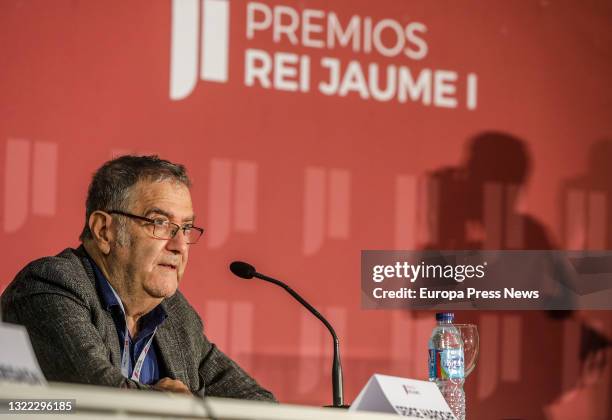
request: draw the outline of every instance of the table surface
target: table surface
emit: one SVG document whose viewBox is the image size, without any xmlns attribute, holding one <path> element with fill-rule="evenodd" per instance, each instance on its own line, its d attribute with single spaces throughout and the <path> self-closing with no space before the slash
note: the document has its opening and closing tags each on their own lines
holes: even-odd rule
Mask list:
<svg viewBox="0 0 612 420">
<path fill-rule="evenodd" d="M 279 420 L 283 419 L 362 420 L 388 420 L 398 415 L 375 413 L 356 413 L 341 409 L 292 405 L 209 397 L 204 399 L 181 394 L 150 391 L 131 390 L 87 385 L 52 383 L 46 386 L 0 383 L 0 408 L 6 413 L 8 401 L 22 401 L 26 399 L 34 399 L 75 400 L 75 409 L 69 418 L 74 419 L 152 419 L 168 418 L 181 419 L 262 419 Z M 41 420 L 49 418 L 66 418 L 66 413 L 36 414 L 35 418 Z M 0 417 L 9 417 L 5 414 L 0 414 Z M 30 417 L 26 411 L 24 418 Z"/>
</svg>

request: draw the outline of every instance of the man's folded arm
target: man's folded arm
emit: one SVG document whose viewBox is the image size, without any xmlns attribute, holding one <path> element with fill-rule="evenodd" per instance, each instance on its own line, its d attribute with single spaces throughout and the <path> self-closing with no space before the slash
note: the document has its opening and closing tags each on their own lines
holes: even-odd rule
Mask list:
<svg viewBox="0 0 612 420">
<path fill-rule="evenodd" d="M 119 368 L 113 366 L 109 359 L 109 350 L 104 344 L 99 332 L 92 323 L 92 314 L 86 306 L 75 298 L 58 289 L 56 293 L 36 293 L 23 296 L 8 302 L 3 302 L 3 319 L 8 322 L 25 325 L 43 373 L 48 381 L 71 382 L 127 388 L 151 389 L 151 387 L 123 377 Z"/>
</svg>

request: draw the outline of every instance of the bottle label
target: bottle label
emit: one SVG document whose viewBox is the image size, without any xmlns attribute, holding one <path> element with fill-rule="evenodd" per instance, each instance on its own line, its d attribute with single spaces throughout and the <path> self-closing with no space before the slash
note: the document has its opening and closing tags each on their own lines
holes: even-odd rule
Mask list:
<svg viewBox="0 0 612 420">
<path fill-rule="evenodd" d="M 464 379 L 464 357 L 462 349 L 447 349 L 441 350 L 433 349 L 429 349 L 429 379 L 440 379 L 444 380 L 449 379 Z"/>
</svg>

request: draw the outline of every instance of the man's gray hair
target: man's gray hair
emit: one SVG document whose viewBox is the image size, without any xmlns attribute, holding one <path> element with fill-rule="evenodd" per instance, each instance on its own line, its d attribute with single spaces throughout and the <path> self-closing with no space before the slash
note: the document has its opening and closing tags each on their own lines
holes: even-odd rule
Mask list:
<svg viewBox="0 0 612 420">
<path fill-rule="evenodd" d="M 93 238 L 88 225 L 90 215 L 97 210 L 107 211 L 116 210 L 128 211 L 129 198 L 132 187 L 140 181 L 158 182 L 167 180 L 171 180 L 183 184 L 188 187 L 192 186 L 185 167 L 160 158 L 156 156 L 140 156 L 126 155 L 114 159 L 107 162 L 95 172 L 88 190 L 86 205 L 85 225 L 80 236 L 81 241 Z"/>
</svg>

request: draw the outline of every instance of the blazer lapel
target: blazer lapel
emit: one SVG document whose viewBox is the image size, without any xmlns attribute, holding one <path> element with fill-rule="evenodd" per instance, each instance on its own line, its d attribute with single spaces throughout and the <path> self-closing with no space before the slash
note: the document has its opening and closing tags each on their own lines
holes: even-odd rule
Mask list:
<svg viewBox="0 0 612 420">
<path fill-rule="evenodd" d="M 103 310 L 104 316 L 104 322 L 105 342 L 110 351 L 110 362 L 116 367 L 120 369 L 121 367 L 121 351 L 119 339 L 114 321 L 111 313 L 107 310 Z M 98 292 L 96 284 L 95 274 L 82 244 L 80 247 L 75 250 L 75 254 L 80 260 L 88 279 L 92 284 L 93 288 Z"/>
<path fill-rule="evenodd" d="M 110 350 L 111 362 L 113 365 L 119 369 L 121 369 L 121 350 L 120 346 L 119 339 L 114 321 L 110 312 L 105 310 L 104 313 L 105 314 L 104 321 L 105 321 L 106 341 L 107 346 Z"/>
<path fill-rule="evenodd" d="M 188 387 L 193 388 L 188 382 L 188 378 L 183 368 L 185 365 L 182 360 L 183 356 L 180 346 L 180 342 L 174 331 L 172 317 L 168 316 L 162 324 L 157 329 L 155 336 L 155 340 L 169 377 L 173 379 L 177 379 L 186 384 Z"/>
</svg>

